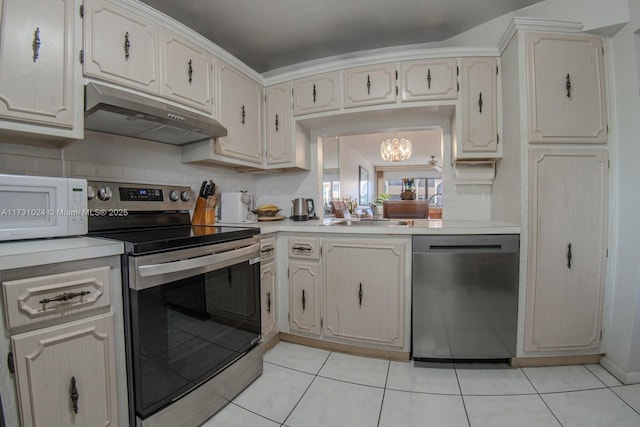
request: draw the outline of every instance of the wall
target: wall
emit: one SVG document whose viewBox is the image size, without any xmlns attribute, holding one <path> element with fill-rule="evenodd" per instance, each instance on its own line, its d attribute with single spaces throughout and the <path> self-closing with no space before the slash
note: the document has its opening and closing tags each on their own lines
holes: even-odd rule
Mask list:
<svg viewBox="0 0 640 427">
<path fill-rule="evenodd" d="M 640 177 L 637 161 L 640 157 L 640 145 L 637 140 L 640 133 L 640 101 L 639 97 L 640 55 L 640 4 L 634 0 L 629 1 L 630 22 L 612 38 L 610 43 L 612 54 L 609 58 L 612 73 L 609 77 L 612 97 L 611 112 L 612 120 L 610 131 L 615 142 L 611 147 L 612 175 L 613 186 L 610 201 L 611 208 L 609 281 L 612 285 L 612 292 L 609 298 L 611 309 L 605 320 L 606 357 L 603 364 L 625 382 L 640 382 L 640 238 L 637 218 L 640 210 L 640 194 L 638 188 Z"/>
<path fill-rule="evenodd" d="M 248 190 L 251 194 L 256 192 L 255 176 L 239 174 L 232 168 L 185 164 L 181 163 L 180 148 L 176 146 L 86 131 L 85 140 L 73 142 L 61 148 L 7 143 L 11 139 L 3 138 L 0 142 L 0 172 L 5 173 L 35 175 L 76 177 L 123 182 L 148 183 L 167 183 L 190 186 L 194 191 L 198 191 L 203 180 L 212 179 L 224 191 Z"/>
</svg>

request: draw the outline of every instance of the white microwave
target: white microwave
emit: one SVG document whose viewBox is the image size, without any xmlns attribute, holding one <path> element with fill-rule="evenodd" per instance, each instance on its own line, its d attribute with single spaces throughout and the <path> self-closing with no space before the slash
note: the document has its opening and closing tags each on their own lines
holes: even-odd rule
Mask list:
<svg viewBox="0 0 640 427">
<path fill-rule="evenodd" d="M 88 226 L 87 193 L 87 181 L 83 179 L 0 174 L 0 241 L 52 237 L 69 236 L 86 234 Z"/>
</svg>

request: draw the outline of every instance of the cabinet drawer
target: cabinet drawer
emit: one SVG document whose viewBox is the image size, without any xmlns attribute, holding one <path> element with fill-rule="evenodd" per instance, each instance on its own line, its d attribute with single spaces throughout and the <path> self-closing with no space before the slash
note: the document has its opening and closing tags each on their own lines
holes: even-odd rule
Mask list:
<svg viewBox="0 0 640 427">
<path fill-rule="evenodd" d="M 292 258 L 315 259 L 318 260 L 320 259 L 320 239 L 316 238 L 300 238 L 290 237 L 289 240 L 289 257 Z"/>
<path fill-rule="evenodd" d="M 82 312 L 110 305 L 110 270 L 108 266 L 57 274 L 3 282 L 2 286 L 5 303 L 5 310 L 8 329 L 62 317 L 69 314 Z"/>
</svg>

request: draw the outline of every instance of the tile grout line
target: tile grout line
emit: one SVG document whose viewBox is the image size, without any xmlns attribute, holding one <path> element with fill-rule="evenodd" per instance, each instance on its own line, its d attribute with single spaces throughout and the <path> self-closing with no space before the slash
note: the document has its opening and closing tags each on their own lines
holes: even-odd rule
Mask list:
<svg viewBox="0 0 640 427">
<path fill-rule="evenodd" d="M 468 426 L 472 426 L 471 425 L 469 414 L 467 409 L 464 395 L 462 392 L 462 390 L 457 370 L 456 365 L 454 362 L 453 364 L 452 364 L 457 383 L 459 388 L 460 394 L 461 399 L 463 404 L 463 408 L 465 412 L 465 415 L 467 419 Z"/>
<path fill-rule="evenodd" d="M 281 424 L 276 420 L 267 417 L 247 408 L 243 407 L 242 405 L 238 404 L 233 401 L 231 401 L 228 403 L 242 409 L 255 415 L 279 425 Z M 213 419 L 213 418 L 214 417 L 210 418 Z"/>
<path fill-rule="evenodd" d="M 327 362 L 332 353 L 330 351 L 322 365 L 318 370 L 313 376 L 313 378 L 309 385 L 302 394 L 296 403 L 287 416 L 281 424 L 281 426 L 285 426 L 285 425 L 287 421 L 295 410 L 306 394 L 312 385 L 318 377 L 318 374 L 325 365 Z"/>
<path fill-rule="evenodd" d="M 542 395 L 535 386 L 523 368 L 517 368 L 520 369 L 531 385 L 536 392 L 538 396 L 545 406 L 556 420 L 561 427 L 563 427 L 562 423 L 557 416 L 549 406 L 542 396 Z"/>
<path fill-rule="evenodd" d="M 384 399 L 386 394 L 388 379 L 389 378 L 390 366 L 391 361 L 389 360 L 386 362 L 388 363 L 387 370 L 383 392 L 380 408 L 377 426 L 378 427 L 380 426 L 381 417 L 384 403 Z"/>
<path fill-rule="evenodd" d="M 622 387 L 625 385 L 621 383 L 620 386 L 616 385 L 617 386 L 610 386 L 608 385 L 590 369 L 587 365 L 582 365 L 592 374 L 609 390 L 619 399 L 626 405 L 636 413 L 640 416 L 640 412 L 637 410 L 627 402 L 620 396 L 611 389 L 617 387 Z M 604 370 L 611 375 L 606 369 Z"/>
</svg>

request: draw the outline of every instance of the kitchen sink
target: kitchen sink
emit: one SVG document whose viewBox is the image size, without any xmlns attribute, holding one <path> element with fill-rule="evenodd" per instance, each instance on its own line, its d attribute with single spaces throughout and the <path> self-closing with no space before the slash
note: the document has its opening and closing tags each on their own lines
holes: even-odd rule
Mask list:
<svg viewBox="0 0 640 427">
<path fill-rule="evenodd" d="M 388 227 L 409 227 L 413 226 L 413 220 L 399 220 L 377 219 L 345 219 L 338 221 L 329 223 L 323 225 L 336 226 L 365 226 Z"/>
</svg>

